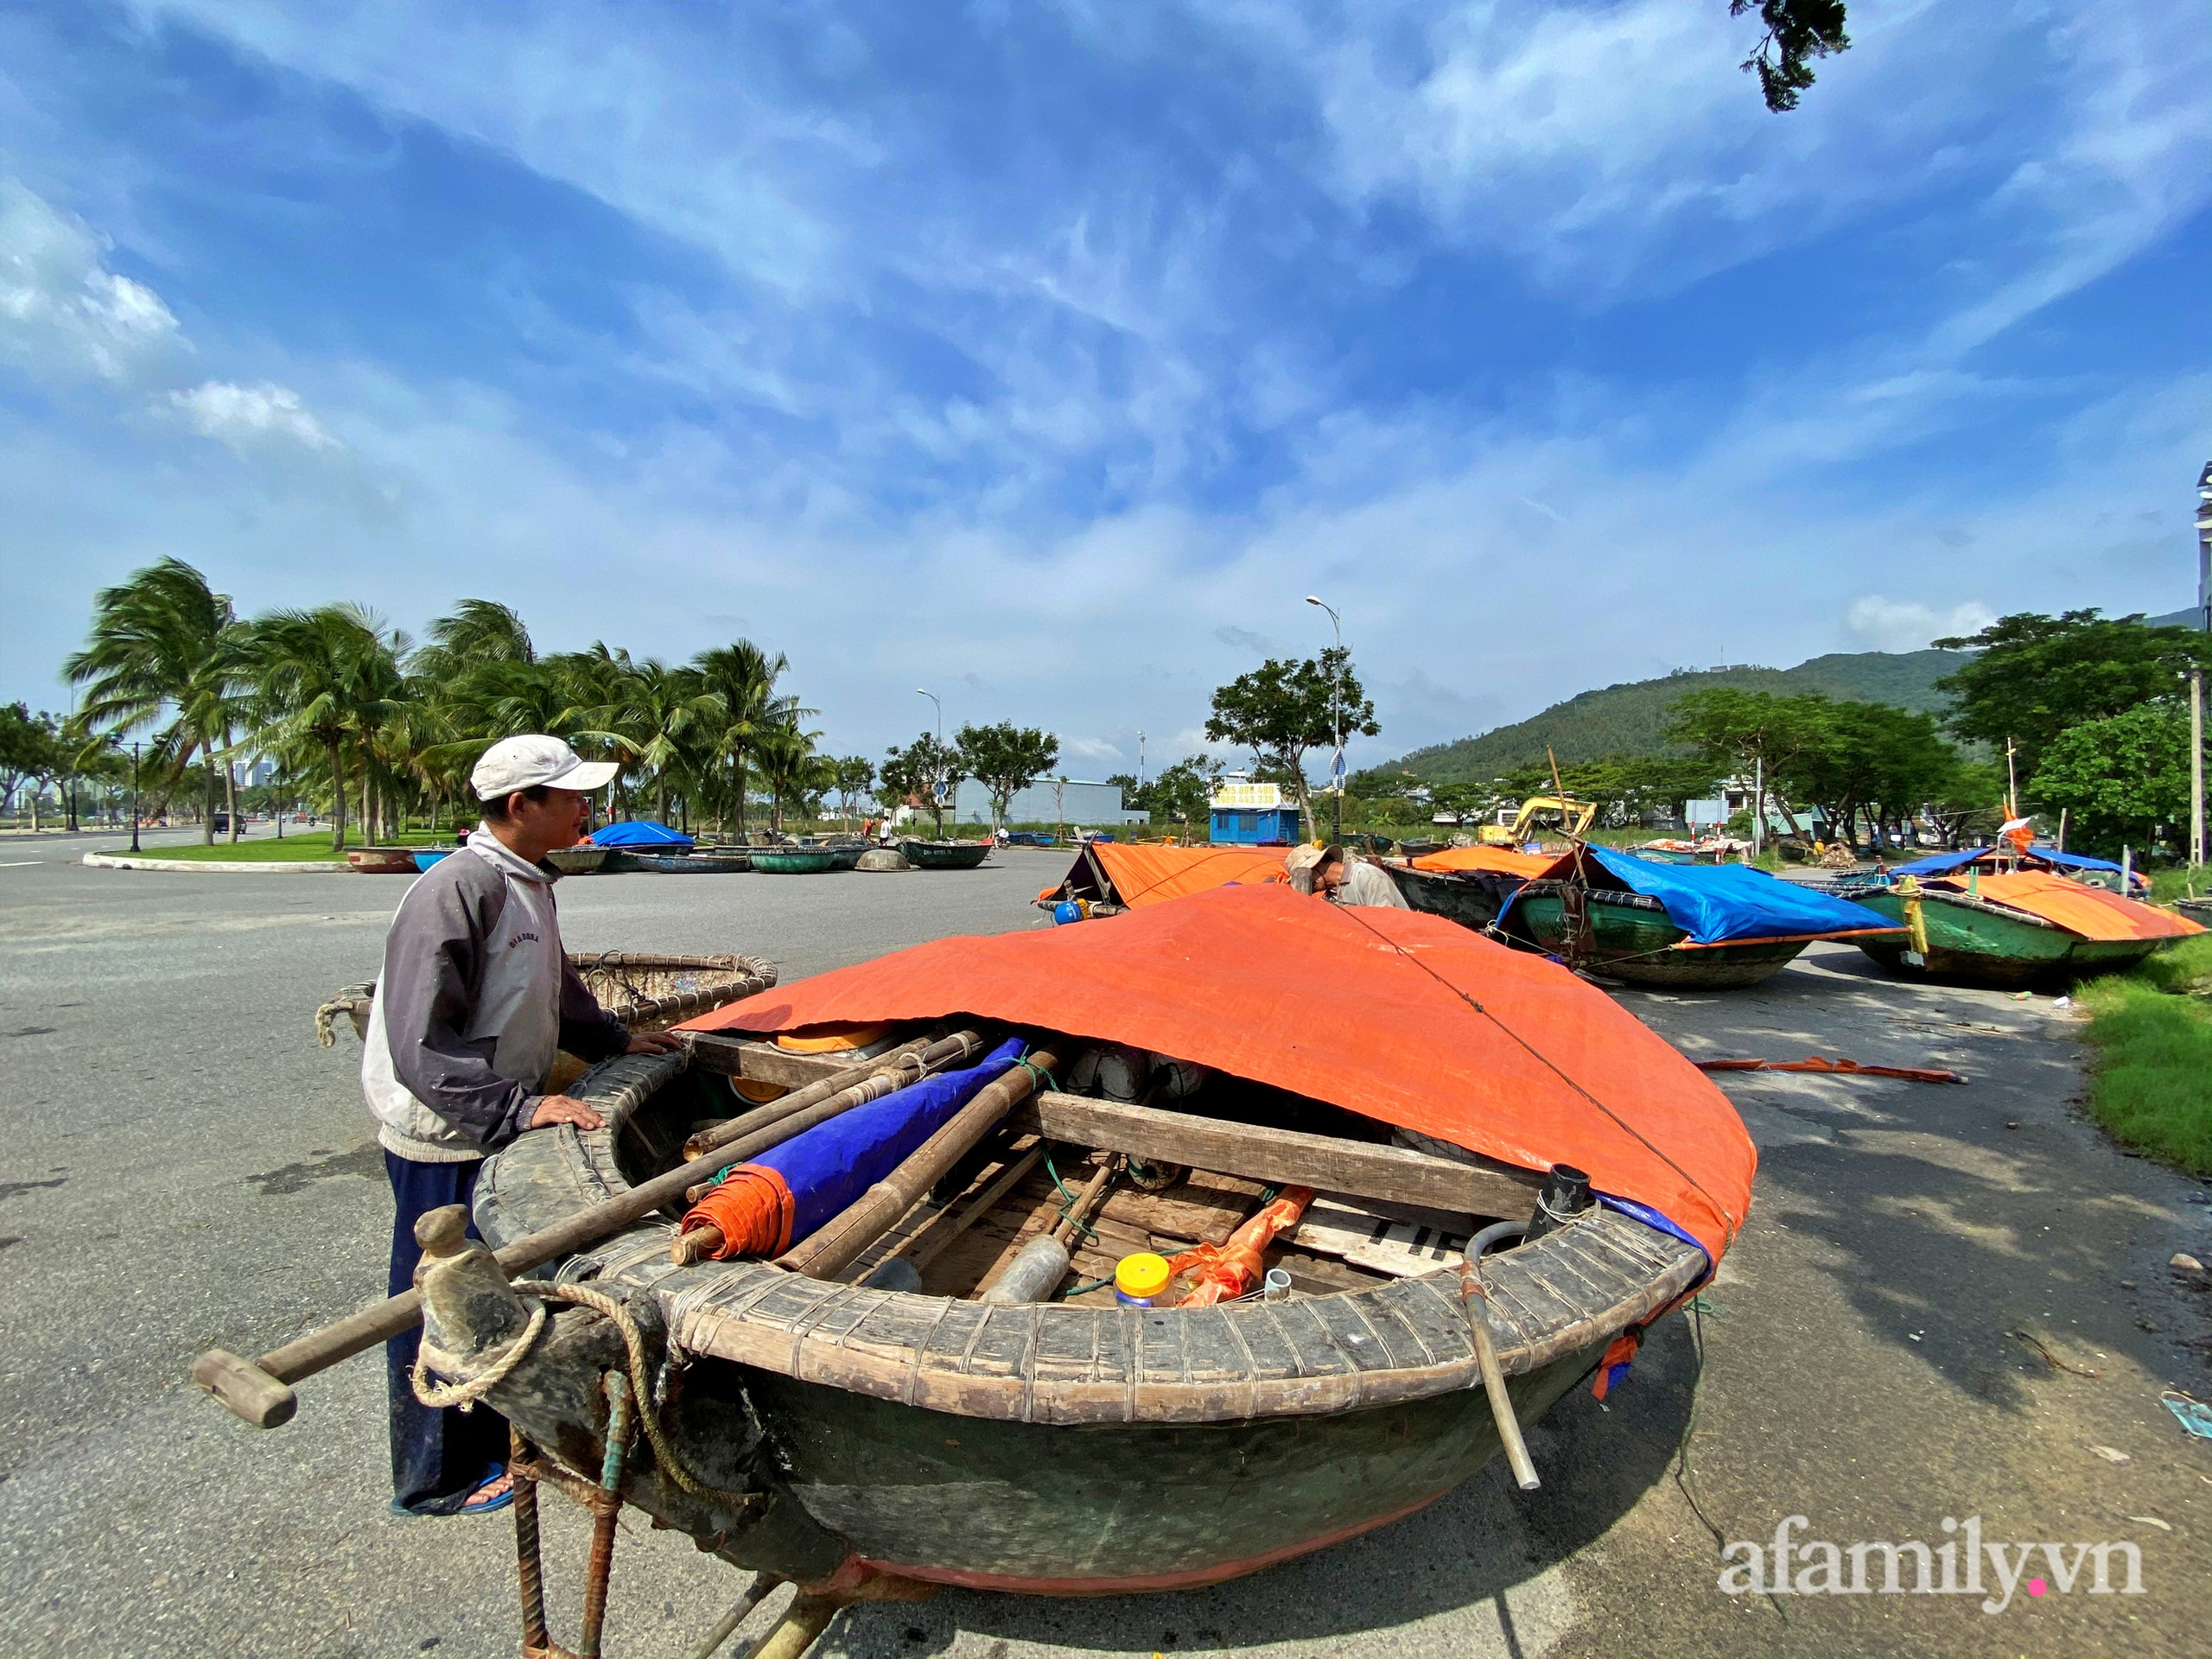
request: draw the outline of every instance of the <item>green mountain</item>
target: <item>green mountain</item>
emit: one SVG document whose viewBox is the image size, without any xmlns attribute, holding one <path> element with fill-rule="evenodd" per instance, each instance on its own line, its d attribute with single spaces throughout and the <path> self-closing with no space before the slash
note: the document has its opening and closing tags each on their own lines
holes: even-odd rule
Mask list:
<svg viewBox="0 0 2212 1659">
<path fill-rule="evenodd" d="M 1408 771 L 1429 782 L 1485 782 L 1516 766 L 1543 761 L 1548 744 L 1562 765 L 1614 754 L 1657 754 L 1668 750 L 1662 727 L 1672 703 L 1690 692 L 1724 686 L 1786 695 L 1821 692 L 1839 699 L 1885 702 L 1916 711 L 1942 712 L 1948 702 L 1932 683 L 1965 662 L 1969 653 L 1926 650 L 1906 653 L 1839 653 L 1819 657 L 1787 671 L 1745 665 L 1701 671 L 1681 671 L 1661 678 L 1588 690 L 1519 722 L 1456 741 L 1414 751 L 1380 769 Z"/>
</svg>

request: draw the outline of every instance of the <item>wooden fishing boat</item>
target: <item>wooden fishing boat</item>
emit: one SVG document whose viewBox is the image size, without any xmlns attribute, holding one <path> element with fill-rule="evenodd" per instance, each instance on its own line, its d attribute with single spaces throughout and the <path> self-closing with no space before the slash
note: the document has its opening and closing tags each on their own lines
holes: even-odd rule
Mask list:
<svg viewBox="0 0 2212 1659">
<path fill-rule="evenodd" d="M 569 960 L 605 1008 L 633 1031 L 660 1031 L 775 984 L 776 969 L 763 960 L 740 954 L 695 955 L 611 951 L 597 953 L 569 953 Z M 372 982 L 346 987 L 316 1011 L 315 1022 L 319 1044 L 326 1047 L 334 1045 L 334 1019 L 347 1016 L 359 1036 L 365 1037 L 375 984 Z"/>
<path fill-rule="evenodd" d="M 608 856 L 608 849 L 585 842 L 569 848 L 552 849 L 546 855 L 548 861 L 566 877 L 601 872 Z"/>
<path fill-rule="evenodd" d="M 1501 1446 L 1451 1259 L 1478 1217 L 1471 1210 L 1440 1228 L 1429 1271 L 1385 1275 L 1292 1246 L 1274 1255 L 1306 1294 L 1202 1308 L 1125 1308 L 1100 1291 L 1051 1304 L 992 1305 L 972 1296 L 1058 1207 L 1039 1169 L 925 1268 L 917 1293 L 859 1285 L 882 1252 L 826 1281 L 759 1261 L 671 1265 L 669 1223 L 655 1217 L 553 1269 L 633 1309 L 658 1364 L 671 1349 L 689 1362 L 662 1433 L 728 1497 L 702 1500 L 649 1466 L 632 1472 L 628 1500 L 742 1565 L 817 1586 L 899 1579 L 1050 1595 L 1179 1589 L 1244 1573 L 1377 1527 L 1432 1503 L 1495 1458 Z M 1618 1211 L 1604 1210 L 1484 1264 L 1497 1356 L 1521 1420 L 1536 1419 L 1594 1367 L 1612 1338 L 1675 1302 L 1707 1269 L 1702 1251 Z M 608 1116 L 601 1131 L 527 1135 L 487 1163 L 474 1208 L 478 1229 L 495 1249 L 560 1222 L 672 1163 L 690 1126 L 720 1109 L 718 1069 L 798 1077 L 799 1057 L 735 1051 L 610 1061 L 572 1090 Z M 621 1346 L 607 1319 L 571 1311 L 486 1401 L 566 1465 L 597 1471 L 607 1440 L 597 1381 Z M 1092 1220 L 1109 1247 L 1175 1245 L 1169 1232 L 1224 1231 L 1222 1192 L 1255 1193 L 1255 1182 L 1198 1173 L 1155 1195 L 1127 1192 Z M 1080 1160 L 1085 1140 L 1136 1141 L 1177 1115 L 1046 1094 L 1019 1127 L 1049 1136 L 1064 1167 Z M 1408 1179 L 1455 1184 L 1478 1210 L 1527 1211 L 1532 1185 L 1379 1144 L 1365 1151 Z M 994 1185 L 1034 1147 L 1027 1133 L 1000 1144 L 946 1201 L 911 1221 L 899 1243 L 912 1246 Z M 1268 1149 L 1225 1159 L 1254 1169 L 1300 1137 L 1229 1125 Z M 1113 1269 L 1095 1245 L 1076 1253 L 1074 1271 L 1095 1278 Z"/>
<path fill-rule="evenodd" d="M 651 873 L 677 874 L 726 874 L 748 872 L 753 867 L 753 852 L 719 851 L 711 853 L 693 852 L 659 854 L 629 849 L 610 849 L 601 870 L 609 873 Z"/>
<path fill-rule="evenodd" d="M 353 872 L 369 874 L 414 874 L 417 873 L 416 849 L 410 848 L 371 846 L 347 849 L 345 857 L 347 864 Z"/>
<path fill-rule="evenodd" d="M 919 869 L 972 869 L 982 865 L 992 849 L 992 842 L 902 838 L 897 845 L 910 864 Z"/>
<path fill-rule="evenodd" d="M 426 873 L 437 863 L 458 849 L 451 848 L 416 849 L 411 855 L 410 862 L 417 873 Z"/>
<path fill-rule="evenodd" d="M 1428 871 L 1405 863 L 1382 862 L 1380 867 L 1386 870 L 1411 908 L 1441 916 L 1480 932 L 1496 920 L 1505 900 L 1523 884 L 1521 878 L 1490 871 Z"/>
<path fill-rule="evenodd" d="M 823 874 L 836 868 L 836 856 L 833 849 L 825 847 L 797 845 L 753 848 L 748 855 L 752 869 L 766 874 Z M 853 858 L 857 862 L 857 849 Z"/>
<path fill-rule="evenodd" d="M 1899 923 L 1904 932 L 1856 941 L 1863 951 L 1890 972 L 2009 987 L 2063 982 L 2080 976 L 2126 969 L 2187 933 L 2202 931 L 2200 924 L 2056 875 L 2023 872 L 1873 888 L 1853 895 L 1858 903 Z M 2105 912 L 2119 918 L 2119 927 L 2099 927 Z M 2052 912 L 2043 915 L 2023 906 L 2030 903 Z"/>
<path fill-rule="evenodd" d="M 799 1586 L 779 1653 L 798 1654 L 838 1604 L 950 1585 L 1052 1595 L 1172 1590 L 1246 1573 L 1382 1525 L 1438 1499 L 1503 1449 L 1524 1491 L 1540 1484 L 1519 1427 L 1583 1380 L 1617 1386 L 1644 1330 L 1701 1284 L 1742 1226 L 1757 1157 L 1735 1110 L 1706 1077 L 1621 1007 L 1554 965 L 1408 911 L 1346 914 L 1274 886 L 1220 887 L 1127 914 L 1113 925 L 942 940 L 729 1004 L 687 1025 L 686 1048 L 611 1059 L 571 1086 L 605 1121 L 527 1132 L 485 1162 L 473 1205 L 486 1247 L 465 1241 L 458 1208 L 424 1217 L 423 1287 L 251 1361 L 211 1351 L 192 1375 L 243 1417 L 268 1427 L 291 1416 L 293 1383 L 421 1319 L 433 1402 L 481 1399 L 513 1425 L 525 1646 L 550 1651 L 537 1586 L 540 1488 L 586 1489 L 597 1516 L 586 1609 L 602 1608 L 616 1513 L 626 1501 L 731 1561 Z M 1139 1303 L 1100 1281 L 1172 1251 Z M 793 1210 L 753 1230 L 745 1206 L 772 1187 Z"/>
<path fill-rule="evenodd" d="M 1506 929 L 1509 938 L 1603 976 L 1634 983 L 1703 989 L 1734 988 L 1761 982 L 1795 959 L 1810 941 L 1805 938 L 1697 947 L 1669 917 L 1662 900 L 1650 895 L 1586 888 L 1566 880 L 1528 882 L 1513 902 Z"/>
</svg>

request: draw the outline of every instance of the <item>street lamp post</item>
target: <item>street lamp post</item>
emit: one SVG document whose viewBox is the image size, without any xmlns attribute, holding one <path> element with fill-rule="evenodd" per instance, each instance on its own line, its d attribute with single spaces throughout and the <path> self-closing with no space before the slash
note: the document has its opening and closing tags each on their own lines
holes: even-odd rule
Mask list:
<svg viewBox="0 0 2212 1659">
<path fill-rule="evenodd" d="M 917 688 L 917 694 L 930 698 L 936 711 L 936 739 L 938 752 L 933 762 L 939 770 L 932 779 L 932 800 L 934 807 L 934 833 L 942 836 L 942 815 L 944 804 L 942 768 L 944 744 L 942 703 L 937 695 L 923 688 Z"/>
<path fill-rule="evenodd" d="M 1332 769 L 1332 823 L 1331 840 L 1333 844 L 1341 841 L 1341 813 L 1344 782 L 1344 739 L 1341 698 L 1343 669 L 1341 622 L 1338 613 L 1318 596 L 1308 594 L 1305 602 L 1322 608 L 1331 616 L 1338 655 L 1332 676 L 1332 710 L 1334 747 Z"/>
<path fill-rule="evenodd" d="M 140 839 L 139 766 L 141 744 L 135 741 L 132 745 L 133 759 L 132 810 L 133 824 L 130 850 L 134 855 L 141 852 Z"/>
</svg>

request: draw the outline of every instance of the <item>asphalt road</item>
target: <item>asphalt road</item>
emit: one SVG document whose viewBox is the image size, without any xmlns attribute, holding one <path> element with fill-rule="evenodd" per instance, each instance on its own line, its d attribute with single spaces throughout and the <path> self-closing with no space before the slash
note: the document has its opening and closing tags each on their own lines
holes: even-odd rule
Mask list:
<svg viewBox="0 0 2212 1659">
<path fill-rule="evenodd" d="M 1522 1496 L 1493 1468 L 1422 1515 L 1322 1554 L 1210 1592 L 1086 1603 L 947 1594 L 923 1605 L 855 1608 L 833 1624 L 821 1652 L 871 1656 L 1288 1651 L 1410 1655 L 2130 1652 L 2202 1656 L 2212 1580 L 2212 1444 L 2187 1440 L 2157 1401 L 2162 1385 L 2212 1398 L 2212 1297 L 2166 1271 L 2177 1249 L 2212 1260 L 2205 1188 L 2113 1152 L 2074 1112 L 2080 1052 L 2050 999 L 1891 985 L 1845 947 L 1817 950 L 1764 988 L 1700 998 L 1621 994 L 1640 1016 L 1695 1054 L 1840 1055 L 1966 1071 L 1968 1087 L 1769 1075 L 1727 1082 L 1763 1150 L 1755 1211 L 1700 1315 L 1656 1331 L 1629 1382 L 1604 1405 L 1577 1393 L 1529 1436 L 1545 1489 Z M 512 1653 L 512 1530 L 504 1520 L 399 1520 L 385 1512 L 381 1366 L 365 1358 L 304 1384 L 299 1419 L 270 1433 L 245 1428 L 181 1381 L 188 1357 L 210 1344 L 256 1353 L 379 1292 L 391 1209 L 355 1077 L 357 1045 L 316 1049 L 308 1015 L 329 989 L 373 971 L 398 880 L 98 872 L 72 862 L 89 837 L 0 842 L 0 1652 L 75 1655 Z M 943 934 L 1040 925 L 1026 901 L 1055 870 L 1050 855 L 1013 853 L 979 873 L 822 878 L 588 878 L 561 889 L 572 947 L 747 950 L 778 961 L 787 979 Z M 1767 1538 L 1791 1514 L 1802 1540 L 1946 1543 L 1943 1519 L 1980 1516 L 1986 1541 L 2136 1543 L 2145 1594 L 2018 1593 L 1998 1613 L 1968 1596 L 1723 1595 L 1719 1544 Z M 607 1649 L 619 1659 L 683 1653 L 742 1586 L 728 1567 L 639 1525 L 618 1548 Z M 573 1632 L 584 1530 L 556 1500 L 547 1509 L 556 1629 Z"/>
</svg>

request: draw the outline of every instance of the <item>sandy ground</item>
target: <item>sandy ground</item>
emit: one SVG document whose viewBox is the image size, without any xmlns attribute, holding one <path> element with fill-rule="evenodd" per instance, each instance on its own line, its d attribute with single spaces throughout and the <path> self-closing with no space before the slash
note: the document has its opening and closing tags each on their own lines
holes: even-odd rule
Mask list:
<svg viewBox="0 0 2212 1659">
<path fill-rule="evenodd" d="M 1306 1650 L 1402 1655 L 2205 1653 L 2212 1587 L 2212 1444 L 2187 1440 L 2157 1401 L 2162 1385 L 2212 1398 L 2212 1297 L 2167 1272 L 2177 1249 L 2212 1260 L 2206 1188 L 2114 1152 L 2075 1114 L 2081 1053 L 2050 999 L 1891 984 L 1841 947 L 1815 950 L 1765 988 L 1703 997 L 1619 993 L 1637 1015 L 1696 1055 L 1835 1056 L 1964 1071 L 1968 1087 L 1770 1076 L 1727 1082 L 1763 1151 L 1755 1211 L 1698 1316 L 1660 1327 L 1628 1384 L 1603 1405 L 1578 1392 L 1530 1435 L 1545 1489 L 1522 1496 L 1493 1468 L 1420 1516 L 1313 1557 L 1206 1592 L 1081 1603 L 948 1594 L 921 1606 L 857 1608 L 831 1626 L 829 1656 Z M 371 1297 L 380 1288 L 390 1205 L 354 1077 L 358 1047 L 315 1048 L 308 1014 L 330 988 L 373 971 L 397 880 L 98 873 L 71 861 L 97 838 L 10 838 L 0 880 L 0 1652 L 46 1655 L 512 1653 L 512 1532 L 504 1520 L 398 1521 L 385 1512 L 380 1365 L 358 1361 L 305 1385 L 298 1421 L 266 1434 L 232 1421 L 181 1381 L 188 1357 L 210 1344 L 254 1353 Z M 795 976 L 943 934 L 1039 925 L 1025 900 L 1054 873 L 1051 855 L 1015 854 L 978 873 L 812 879 L 594 877 L 561 890 L 572 946 L 750 950 Z M 1987 1541 L 2136 1544 L 2144 1594 L 2028 1593 L 2026 1580 L 2000 1612 L 1972 1596 L 1722 1594 L 1720 1546 L 1768 1538 L 1795 1514 L 1797 1540 L 1946 1543 L 1945 1521 L 1979 1516 Z M 618 1549 L 607 1650 L 620 1659 L 684 1653 L 742 1586 L 728 1567 L 639 1524 Z M 573 1633 L 582 1525 L 556 1502 L 549 1544 L 558 1626 Z"/>
</svg>

